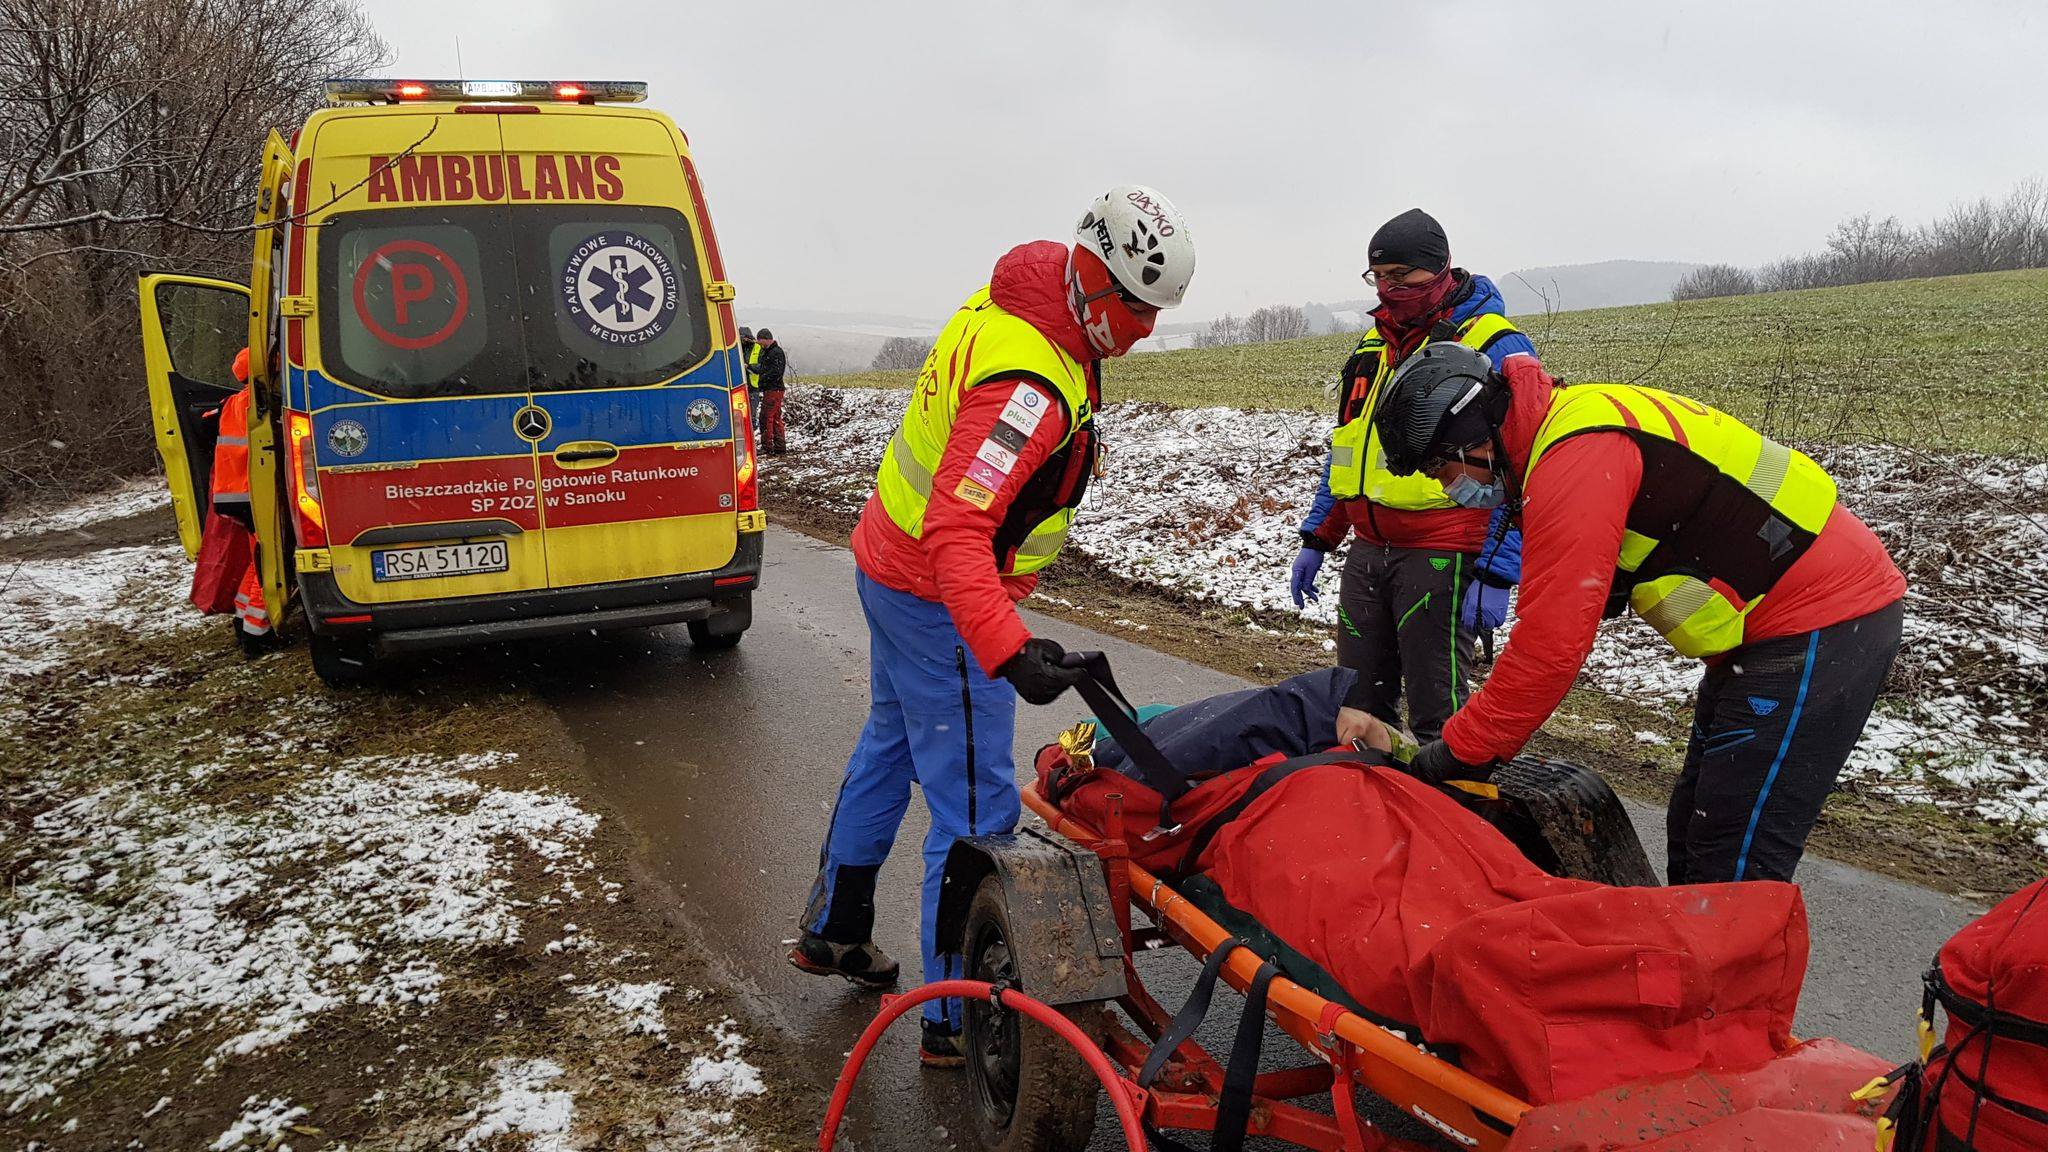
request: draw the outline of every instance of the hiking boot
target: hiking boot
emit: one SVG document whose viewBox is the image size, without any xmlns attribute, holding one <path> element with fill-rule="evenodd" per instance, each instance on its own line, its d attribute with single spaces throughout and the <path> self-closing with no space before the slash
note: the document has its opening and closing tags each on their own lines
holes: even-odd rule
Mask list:
<svg viewBox="0 0 2048 1152">
<path fill-rule="evenodd" d="M 927 1019 L 920 1019 L 921 1037 L 919 1055 L 921 1064 L 927 1068 L 950 1069 L 965 1066 L 965 1057 L 961 1033 L 946 1030 L 944 1026 Z"/>
<path fill-rule="evenodd" d="M 900 967 L 871 941 L 855 945 L 834 943 L 806 930 L 788 954 L 789 962 L 801 971 L 818 975 L 838 975 L 865 989 L 881 989 L 896 985 Z"/>
</svg>

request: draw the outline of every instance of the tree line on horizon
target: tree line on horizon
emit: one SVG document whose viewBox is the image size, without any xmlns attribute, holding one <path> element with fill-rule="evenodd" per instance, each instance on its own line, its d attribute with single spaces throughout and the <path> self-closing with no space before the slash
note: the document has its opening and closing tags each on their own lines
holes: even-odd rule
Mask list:
<svg viewBox="0 0 2048 1152">
<path fill-rule="evenodd" d="M 1679 301 L 1954 275 L 2048 267 L 2048 182 L 2036 177 L 2023 182 L 2000 201 L 1985 197 L 1955 206 L 1938 219 L 1918 227 L 1903 226 L 1895 216 L 1879 219 L 1867 212 L 1837 224 L 1821 251 L 1791 256 L 1751 269 L 1724 263 L 1706 264 L 1684 275 L 1671 290 L 1671 300 Z"/>
</svg>

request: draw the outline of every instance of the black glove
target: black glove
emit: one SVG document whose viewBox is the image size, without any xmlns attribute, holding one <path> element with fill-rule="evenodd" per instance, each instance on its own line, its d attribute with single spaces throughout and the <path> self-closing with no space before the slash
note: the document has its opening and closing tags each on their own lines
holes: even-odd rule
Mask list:
<svg viewBox="0 0 2048 1152">
<path fill-rule="evenodd" d="M 1485 780 L 1491 773 L 1492 765 L 1470 765 L 1458 759 L 1444 740 L 1438 739 L 1421 746 L 1406 766 L 1407 773 L 1433 785 L 1441 785 L 1450 780 Z"/>
<path fill-rule="evenodd" d="M 1062 666 L 1066 651 L 1057 642 L 1046 638 L 1034 637 L 1026 640 L 1021 648 L 997 669 L 997 673 L 1012 684 L 1023 699 L 1033 705 L 1049 705 L 1067 688 L 1079 682 L 1084 673 L 1079 669 Z"/>
</svg>

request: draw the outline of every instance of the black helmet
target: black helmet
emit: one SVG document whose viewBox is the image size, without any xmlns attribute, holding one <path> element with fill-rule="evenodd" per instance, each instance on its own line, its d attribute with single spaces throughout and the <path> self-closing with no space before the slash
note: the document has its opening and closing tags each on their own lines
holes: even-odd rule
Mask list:
<svg viewBox="0 0 2048 1152">
<path fill-rule="evenodd" d="M 1404 362 L 1386 386 L 1373 417 L 1389 471 L 1396 475 L 1414 474 L 1439 450 L 1466 448 L 1490 439 L 1505 413 L 1506 389 L 1498 385 L 1491 361 L 1483 354 L 1457 342 L 1432 342 Z"/>
</svg>

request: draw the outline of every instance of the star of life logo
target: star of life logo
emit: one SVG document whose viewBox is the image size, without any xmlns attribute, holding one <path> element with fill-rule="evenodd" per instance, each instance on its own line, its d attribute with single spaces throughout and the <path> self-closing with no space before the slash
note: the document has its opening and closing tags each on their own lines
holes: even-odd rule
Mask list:
<svg viewBox="0 0 2048 1152">
<path fill-rule="evenodd" d="M 575 249 L 564 266 L 560 279 L 564 311 L 583 332 L 604 344 L 632 347 L 658 339 L 674 321 L 680 297 L 673 263 L 662 249 L 642 235 L 624 230 L 608 230 L 589 237 Z"/>
</svg>

